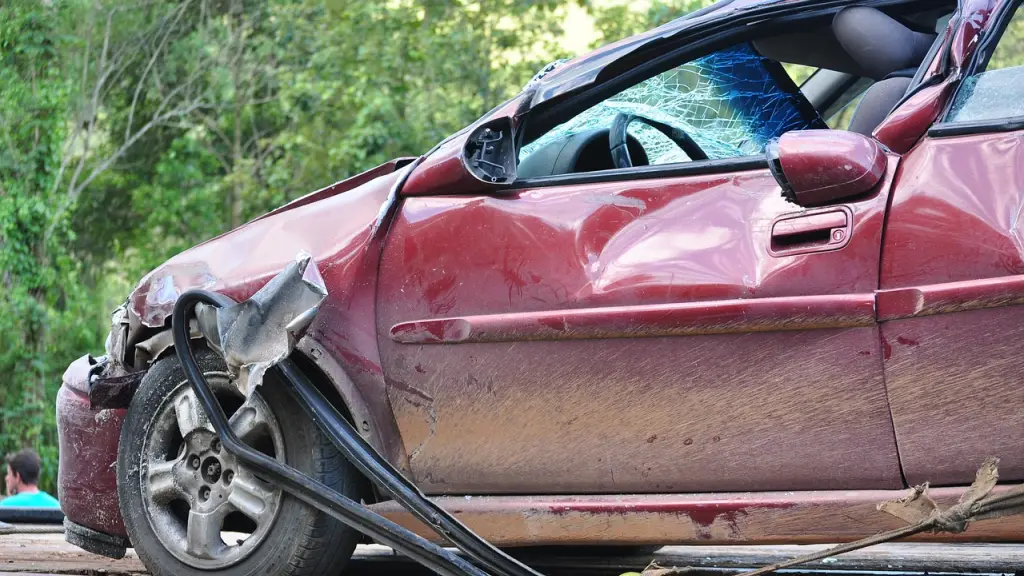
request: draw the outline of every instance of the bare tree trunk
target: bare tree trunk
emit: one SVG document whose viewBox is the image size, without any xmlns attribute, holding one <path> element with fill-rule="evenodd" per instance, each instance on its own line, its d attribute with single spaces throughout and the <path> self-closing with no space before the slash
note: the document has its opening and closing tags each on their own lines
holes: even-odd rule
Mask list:
<svg viewBox="0 0 1024 576">
<path fill-rule="evenodd" d="M 234 173 L 232 177 L 232 186 L 230 202 L 230 225 L 233 230 L 242 224 L 243 203 L 242 199 L 243 183 L 240 170 L 242 165 L 243 153 L 241 128 L 243 99 L 241 81 L 242 52 L 240 44 L 243 40 L 242 35 L 241 7 L 239 0 L 234 0 L 232 14 L 234 25 L 232 32 L 232 46 L 238 41 L 239 45 L 231 66 L 232 82 L 234 90 L 234 105 L 232 157 L 232 166 Z"/>
<path fill-rule="evenodd" d="M 237 91 L 234 106 L 234 128 L 232 158 L 232 166 L 234 170 L 230 200 L 230 225 L 233 230 L 242 224 L 243 201 L 242 201 L 243 183 L 241 179 L 239 170 L 242 162 L 241 121 L 241 103 Z M 236 74 L 237 70 L 233 70 L 233 78 L 237 80 Z"/>
</svg>

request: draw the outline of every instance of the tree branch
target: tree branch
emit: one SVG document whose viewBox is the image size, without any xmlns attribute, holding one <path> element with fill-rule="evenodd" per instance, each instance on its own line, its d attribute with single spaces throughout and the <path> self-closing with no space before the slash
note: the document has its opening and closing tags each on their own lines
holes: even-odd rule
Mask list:
<svg viewBox="0 0 1024 576">
<path fill-rule="evenodd" d="M 128 118 L 126 125 L 124 138 L 128 140 L 134 118 L 135 111 L 139 97 L 145 84 L 146 79 L 151 70 L 166 46 L 174 29 L 184 14 L 186 9 L 190 4 L 189 0 L 185 0 L 180 5 L 172 23 L 166 27 L 165 32 L 157 47 L 153 52 L 140 78 L 137 83 L 130 108 Z"/>
</svg>

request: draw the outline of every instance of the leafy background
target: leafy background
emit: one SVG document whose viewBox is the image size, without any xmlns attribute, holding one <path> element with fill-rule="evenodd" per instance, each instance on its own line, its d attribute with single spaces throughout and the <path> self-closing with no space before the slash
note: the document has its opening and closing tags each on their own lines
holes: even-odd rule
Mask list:
<svg viewBox="0 0 1024 576">
<path fill-rule="evenodd" d="M 711 0 L 624 1 L 489 0 L 0 0 L 0 454 L 31 446 L 43 456 L 42 489 L 55 493 L 56 465 L 55 397 L 65 366 L 85 352 L 101 354 L 111 312 L 143 274 L 177 252 L 238 225 L 286 201 L 397 156 L 419 154 L 519 90 L 545 63 L 662 24 Z"/>
<path fill-rule="evenodd" d="M 29 445 L 44 457 L 43 488 L 53 494 L 56 475 L 55 397 L 65 366 L 85 352 L 101 353 L 112 312 L 141 276 L 177 252 L 230 229 L 293 198 L 398 156 L 418 155 L 519 90 L 545 63 L 643 31 L 711 3 L 701 0 L 0 0 L 0 455 Z M 992 63 L 997 67 L 1024 65 L 1024 19 L 1016 17 Z M 812 71 L 804 67 L 786 66 L 798 83 Z"/>
</svg>

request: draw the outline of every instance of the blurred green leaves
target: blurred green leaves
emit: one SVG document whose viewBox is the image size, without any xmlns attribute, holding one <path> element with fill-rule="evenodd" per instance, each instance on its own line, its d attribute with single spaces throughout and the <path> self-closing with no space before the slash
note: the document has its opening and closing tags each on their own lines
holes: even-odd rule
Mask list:
<svg viewBox="0 0 1024 576">
<path fill-rule="evenodd" d="M 56 477 L 55 394 L 66 364 L 85 353 L 101 354 L 110 311 L 122 301 L 140 277 L 172 255 L 296 197 L 398 156 L 417 156 L 517 92 L 546 62 L 569 56 L 559 42 L 569 3 L 586 6 L 604 43 L 651 27 L 709 2 L 692 0 L 644 5 L 571 0 L 63 0 L 5 0 L 0 3 L 0 453 L 31 445 L 45 457 L 43 488 L 52 491 Z"/>
</svg>

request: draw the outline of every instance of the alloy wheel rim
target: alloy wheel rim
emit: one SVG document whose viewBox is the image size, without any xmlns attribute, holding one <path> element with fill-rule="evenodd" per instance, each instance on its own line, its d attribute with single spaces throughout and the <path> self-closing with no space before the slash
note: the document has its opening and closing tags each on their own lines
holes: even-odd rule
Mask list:
<svg viewBox="0 0 1024 576">
<path fill-rule="evenodd" d="M 193 567 L 208 570 L 225 568 L 241 561 L 253 553 L 267 536 L 280 508 L 281 490 L 267 482 L 223 449 L 201 405 L 187 382 L 182 382 L 161 404 L 155 413 L 143 448 L 140 469 L 145 515 L 158 540 L 177 559 Z M 207 374 L 208 382 L 228 415 L 231 428 L 243 442 L 280 461 L 284 462 L 284 441 L 276 418 L 258 392 L 246 399 L 231 383 L 226 373 Z"/>
</svg>

